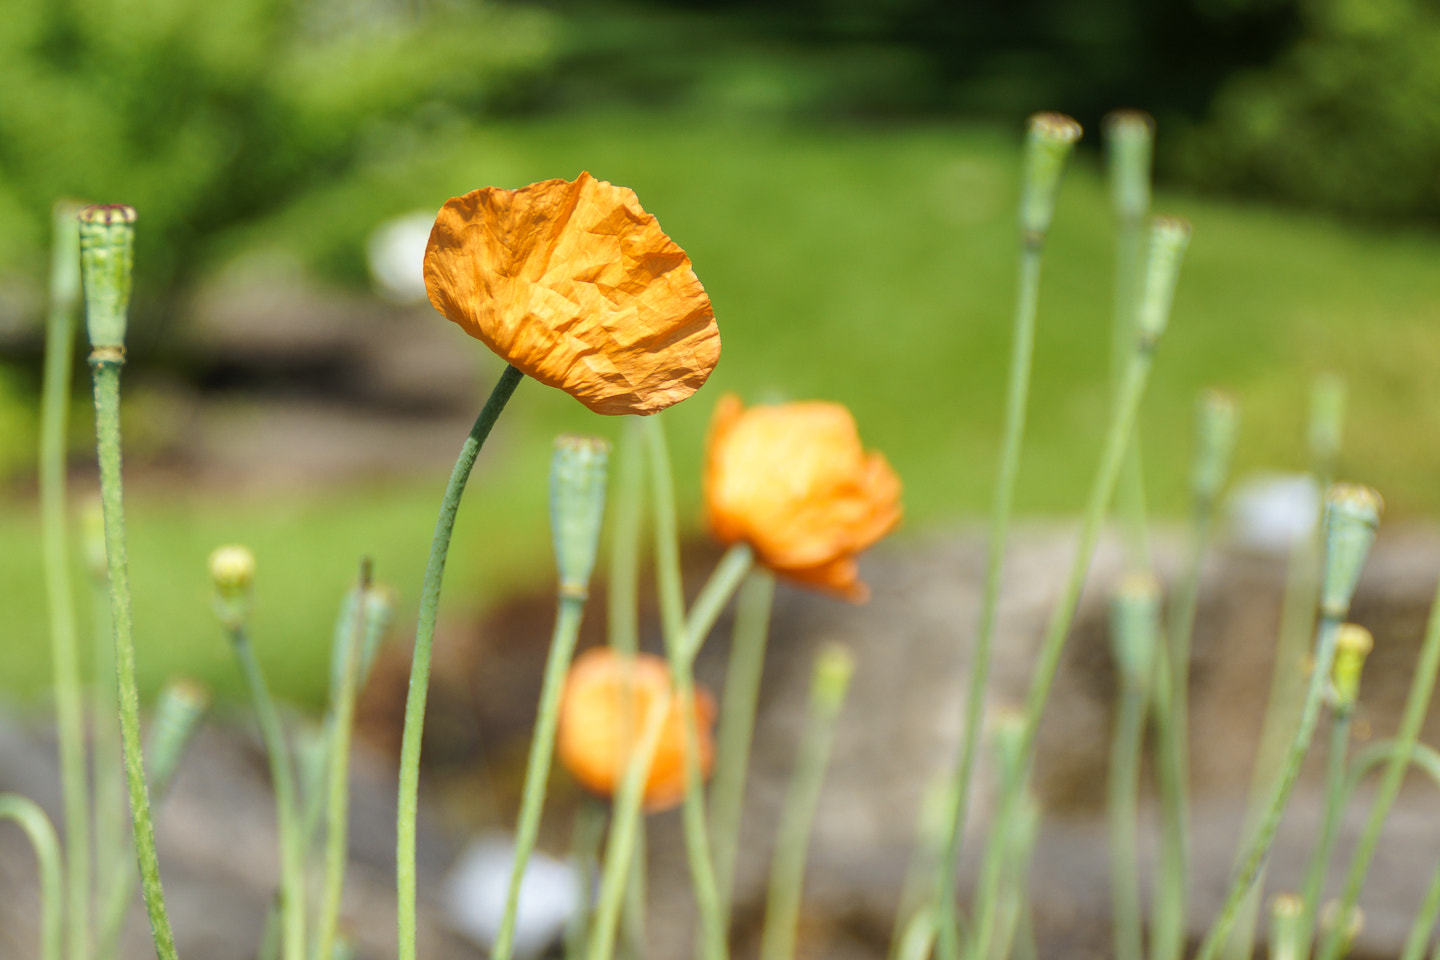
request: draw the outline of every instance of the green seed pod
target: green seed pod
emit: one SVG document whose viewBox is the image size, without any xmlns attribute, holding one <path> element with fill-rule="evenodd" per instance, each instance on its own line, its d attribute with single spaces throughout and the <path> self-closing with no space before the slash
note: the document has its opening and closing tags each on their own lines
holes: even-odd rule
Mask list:
<svg viewBox="0 0 1440 960">
<path fill-rule="evenodd" d="M 1328 492 L 1324 506 L 1325 553 L 1320 596 L 1320 611 L 1323 616 L 1338 621 L 1346 618 L 1360 574 L 1375 536 L 1384 503 L 1378 493 L 1367 487 L 1350 484 L 1335 484 Z"/>
<path fill-rule="evenodd" d="M 150 774 L 150 789 L 158 796 L 163 796 L 172 781 L 182 755 L 210 704 L 210 696 L 206 687 L 196 681 L 184 678 L 170 681 L 162 690 L 155 708 L 145 751 Z"/>
<path fill-rule="evenodd" d="M 256 564 L 254 555 L 248 548 L 240 545 L 228 545 L 215 549 L 209 557 L 208 566 L 215 591 L 214 598 L 215 611 L 222 623 L 231 628 L 243 622 L 248 614 L 251 603 Z"/>
<path fill-rule="evenodd" d="M 1300 960 L 1301 926 L 1304 914 L 1303 900 L 1294 894 L 1279 894 L 1272 900 L 1270 911 L 1270 930 L 1269 953 L 1272 960 Z"/>
<path fill-rule="evenodd" d="M 1156 217 L 1152 225 L 1144 285 L 1139 314 L 1138 329 L 1141 345 L 1147 347 L 1156 342 L 1167 327 L 1179 271 L 1190 238 L 1190 226 L 1186 221 L 1171 217 Z"/>
<path fill-rule="evenodd" d="M 1217 498 L 1228 474 L 1238 428 L 1238 408 L 1229 394 L 1216 390 L 1206 390 L 1201 393 L 1197 409 L 1196 451 L 1191 478 L 1192 493 L 1197 502 L 1208 505 Z"/>
<path fill-rule="evenodd" d="M 1128 683 L 1143 688 L 1152 674 L 1157 645 L 1160 637 L 1160 588 L 1155 578 L 1147 574 L 1137 573 L 1124 576 L 1117 590 L 1112 605 L 1112 650 L 1117 667 Z"/>
<path fill-rule="evenodd" d="M 595 564 L 604 510 L 609 444 L 596 438 L 567 435 L 557 439 L 551 473 L 551 521 L 562 595 L 585 597 Z"/>
<path fill-rule="evenodd" d="M 1047 231 L 1052 220 L 1059 183 L 1066 159 L 1082 135 L 1082 127 L 1071 118 L 1057 113 L 1037 113 L 1028 120 L 1020 217 L 1021 227 L 1027 242 L 1039 243 Z"/>
<path fill-rule="evenodd" d="M 1150 188 L 1154 135 L 1154 121 L 1147 113 L 1131 110 L 1119 110 L 1106 115 L 1103 124 L 1112 200 L 1116 216 L 1121 220 L 1138 221 L 1147 214 L 1150 204 Z"/>
<path fill-rule="evenodd" d="M 78 214 L 83 286 L 89 336 L 93 350 L 123 355 L 132 278 L 135 210 L 127 205 L 94 205 L 86 207 Z M 105 356 L 104 359 L 118 359 L 118 356 Z"/>
</svg>

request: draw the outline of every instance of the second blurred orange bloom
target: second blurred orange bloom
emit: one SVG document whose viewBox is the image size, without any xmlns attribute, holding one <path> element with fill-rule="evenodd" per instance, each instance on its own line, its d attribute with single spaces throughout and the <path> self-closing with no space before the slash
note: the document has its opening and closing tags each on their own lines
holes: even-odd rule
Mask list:
<svg viewBox="0 0 1440 960">
<path fill-rule="evenodd" d="M 581 653 L 574 661 L 566 682 L 559 721 L 557 748 L 560 761 L 581 784 L 593 792 L 608 797 L 618 792 L 633 747 L 654 710 L 667 710 L 643 797 L 646 810 L 656 812 L 676 806 L 686 794 L 687 727 L 678 697 L 674 696 L 668 668 L 663 658 L 641 653 L 628 660 L 609 647 L 596 647 Z M 713 762 L 714 749 L 711 730 L 716 712 L 712 698 L 702 689 L 695 690 L 696 719 L 699 730 L 699 759 L 702 776 L 708 776 Z"/>
<path fill-rule="evenodd" d="M 723 544 L 749 543 L 761 563 L 787 578 L 863 602 L 869 591 L 860 580 L 855 556 L 894 528 L 902 516 L 900 480 L 881 454 L 863 450 L 853 418 L 846 408 L 835 403 L 806 402 L 744 408 L 737 397 L 727 394 L 717 406 L 711 426 L 705 473 L 706 512 L 711 531 Z"/>
</svg>

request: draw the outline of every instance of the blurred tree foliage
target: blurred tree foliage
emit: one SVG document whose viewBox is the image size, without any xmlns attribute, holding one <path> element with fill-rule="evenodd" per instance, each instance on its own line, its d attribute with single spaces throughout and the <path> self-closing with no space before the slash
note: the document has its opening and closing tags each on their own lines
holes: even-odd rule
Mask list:
<svg viewBox="0 0 1440 960">
<path fill-rule="evenodd" d="M 1269 65 L 1231 77 L 1215 97 L 1208 119 L 1174 140 L 1165 156 L 1169 168 L 1188 182 L 1229 192 L 1268 196 L 1354 215 L 1395 219 L 1440 217 L 1440 4 L 1432 0 L 1300 0 L 1296 7 L 1302 27 L 1300 37 Z M 1272 3 L 1276 0 L 1231 0 L 1242 5 Z"/>
<path fill-rule="evenodd" d="M 374 153 L 404 141 L 421 151 L 427 134 L 485 112 L 519 83 L 550 65 L 554 18 L 539 9 L 507 7 L 471 0 L 145 0 L 6 0 L 0 39 L 0 268 L 42 277 L 51 205 L 59 197 L 132 204 L 140 211 L 138 299 L 161 315 L 215 252 L 228 231 L 282 212 L 309 192 L 351 176 Z"/>
</svg>

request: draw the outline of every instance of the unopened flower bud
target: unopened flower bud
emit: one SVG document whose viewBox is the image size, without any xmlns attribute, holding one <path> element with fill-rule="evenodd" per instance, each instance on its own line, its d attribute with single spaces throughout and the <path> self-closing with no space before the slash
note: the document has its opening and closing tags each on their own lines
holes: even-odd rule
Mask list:
<svg viewBox="0 0 1440 960">
<path fill-rule="evenodd" d="M 394 619 L 396 596 L 394 589 L 384 584 L 372 584 L 366 591 L 363 602 L 362 615 L 364 622 L 364 628 L 359 677 L 359 684 L 363 686 L 379 648 Z"/>
<path fill-rule="evenodd" d="M 1228 472 L 1237 434 L 1238 412 L 1235 402 L 1229 394 L 1216 390 L 1205 390 L 1200 397 L 1197 410 L 1196 450 L 1191 480 L 1193 496 L 1198 503 L 1205 504 L 1213 503 L 1225 481 Z"/>
<path fill-rule="evenodd" d="M 209 568 L 216 590 L 224 596 L 231 597 L 240 595 L 248 591 L 252 586 L 255 573 L 256 563 L 253 553 L 246 547 L 241 545 L 227 545 L 216 549 L 209 557 Z"/>
<path fill-rule="evenodd" d="M 604 510 L 609 444 L 597 438 L 568 435 L 557 439 L 551 473 L 551 521 L 562 595 L 585 597 L 595 564 Z"/>
<path fill-rule="evenodd" d="M 1279 894 L 1272 900 L 1270 911 L 1271 918 L 1270 931 L 1269 954 L 1272 960 L 1300 960 L 1301 926 L 1304 914 L 1303 900 L 1294 894 Z"/>
<path fill-rule="evenodd" d="M 1154 122 L 1148 114 L 1133 110 L 1119 110 L 1106 115 L 1103 127 L 1112 193 L 1112 201 L 1117 218 L 1134 222 L 1144 217 L 1150 207 L 1150 183 L 1154 136 Z"/>
<path fill-rule="evenodd" d="M 105 542 L 103 506 L 99 498 L 95 497 L 86 501 L 81 512 L 81 524 L 82 549 L 86 565 L 91 577 L 96 583 L 103 584 L 108 582 L 108 556 Z"/>
<path fill-rule="evenodd" d="M 1363 928 L 1364 918 L 1362 910 L 1357 906 L 1352 906 L 1342 923 L 1340 915 L 1340 903 L 1336 899 L 1326 902 L 1320 913 L 1319 924 L 1321 930 L 1327 937 L 1334 936 L 1338 937 L 1337 949 L 1332 952 L 1336 956 L 1344 956 L 1348 954 L 1356 938 Z"/>
<path fill-rule="evenodd" d="M 78 213 L 81 257 L 81 267 L 89 337 L 93 350 L 106 352 L 104 358 L 110 360 L 122 359 L 132 281 L 135 211 L 132 207 L 117 204 L 87 206 Z"/>
<path fill-rule="evenodd" d="M 1158 217 L 1153 221 L 1138 323 L 1140 346 L 1148 348 L 1162 335 L 1168 323 L 1179 271 L 1190 236 L 1190 226 L 1186 221 L 1171 217 Z"/>
<path fill-rule="evenodd" d="M 1325 553 L 1320 596 L 1320 609 L 1322 616 L 1336 621 L 1343 620 L 1348 612 L 1360 574 L 1374 539 L 1384 504 L 1378 493 L 1367 487 L 1350 484 L 1335 484 L 1328 492 L 1325 503 Z"/>
<path fill-rule="evenodd" d="M 194 680 L 183 678 L 170 681 L 162 690 L 154 711 L 145 752 L 150 778 L 150 790 L 158 796 L 165 793 L 172 781 L 182 755 L 210 704 L 210 694 L 205 686 Z"/>
<path fill-rule="evenodd" d="M 812 702 L 817 713 L 831 715 L 838 711 L 846 696 L 855 666 L 854 657 L 849 648 L 837 643 L 829 643 L 822 648 L 816 658 L 811 692 Z"/>
<path fill-rule="evenodd" d="M 1025 151 L 1023 189 L 1020 213 L 1021 228 L 1027 243 L 1040 243 L 1052 220 L 1059 183 L 1066 159 L 1082 135 L 1082 127 L 1070 117 L 1056 113 L 1037 113 L 1029 118 Z"/>
<path fill-rule="evenodd" d="M 1160 635 L 1160 588 L 1151 575 L 1138 573 L 1125 576 L 1119 585 L 1113 601 L 1112 624 L 1112 648 L 1117 668 L 1129 684 L 1144 687 L 1152 671 L 1156 650 Z"/>
<path fill-rule="evenodd" d="M 1357 698 L 1361 674 L 1366 657 L 1373 647 L 1373 639 L 1369 631 L 1357 624 L 1345 623 L 1338 628 L 1335 641 L 1336 649 L 1331 674 L 1331 706 L 1337 713 L 1352 711 Z"/>
</svg>

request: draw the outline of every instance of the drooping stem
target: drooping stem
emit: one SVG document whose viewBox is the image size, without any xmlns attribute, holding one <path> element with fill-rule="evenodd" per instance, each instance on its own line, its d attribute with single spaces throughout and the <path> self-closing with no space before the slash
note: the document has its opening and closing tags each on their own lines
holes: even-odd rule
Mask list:
<svg viewBox="0 0 1440 960">
<path fill-rule="evenodd" d="M 441 503 L 421 595 L 403 731 L 397 809 L 397 915 L 399 960 L 416 960 L 416 841 L 418 806 L 419 766 L 434 630 L 448 550 L 460 501 L 476 458 L 495 423 L 523 376 L 514 366 L 506 367 L 462 446 Z"/>
<path fill-rule="evenodd" d="M 26 832 L 36 854 L 41 884 L 41 944 L 38 956 L 43 960 L 61 960 L 64 922 L 64 878 L 59 842 L 52 824 L 41 808 L 28 798 L 14 794 L 0 794 L 0 820 L 12 819 Z"/>
</svg>

